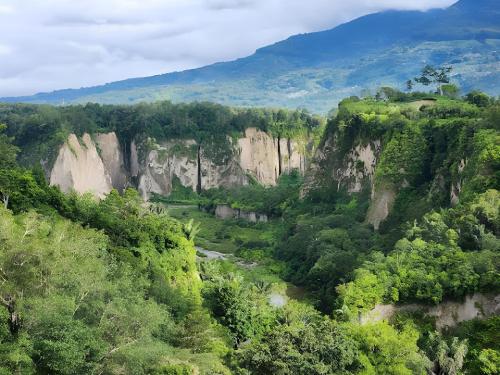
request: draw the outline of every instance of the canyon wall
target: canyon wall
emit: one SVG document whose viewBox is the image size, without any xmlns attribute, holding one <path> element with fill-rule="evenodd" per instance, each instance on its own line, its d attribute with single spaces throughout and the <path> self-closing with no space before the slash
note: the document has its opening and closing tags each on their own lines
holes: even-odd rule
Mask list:
<svg viewBox="0 0 500 375">
<path fill-rule="evenodd" d="M 97 134 L 93 136 L 85 133 L 80 139 L 72 133 L 65 144 L 61 146 L 58 157 L 50 173 L 50 184 L 60 186 L 65 193 L 73 190 L 79 193 L 91 192 L 101 199 L 114 188 L 120 191 L 129 186 L 137 187 L 145 201 L 154 194 L 169 195 L 177 184 L 195 191 L 206 190 L 219 187 L 228 188 L 247 185 L 253 180 L 263 185 L 271 186 L 276 184 L 280 175 L 295 170 L 305 173 L 306 167 L 305 147 L 294 140 L 274 138 L 267 133 L 254 128 L 248 128 L 243 136 L 235 140 L 228 137 L 226 149 L 218 150 L 212 145 L 199 144 L 195 140 L 175 139 L 158 142 L 148 139 L 139 142 L 135 140 L 130 143 L 128 152 L 124 152 L 115 133 Z M 124 155 L 129 155 L 127 164 Z"/>
<path fill-rule="evenodd" d="M 261 222 L 268 222 L 268 216 L 262 213 L 251 211 L 247 211 L 239 209 L 235 209 L 228 205 L 217 205 L 214 213 L 217 218 L 225 220 L 234 219 L 239 219 L 247 221 L 254 223 Z"/>
<path fill-rule="evenodd" d="M 319 187 L 344 191 L 349 194 L 360 193 L 367 191 L 371 197 L 371 202 L 366 221 L 378 229 L 380 225 L 388 216 L 397 194 L 390 189 L 375 185 L 375 175 L 382 150 L 382 142 L 377 139 L 370 141 L 355 140 L 347 147 L 340 145 L 336 134 L 326 138 L 321 147 L 317 150 L 314 158 L 306 174 L 302 196 Z"/>
<path fill-rule="evenodd" d="M 50 175 L 50 184 L 59 186 L 63 192 L 69 192 L 73 190 L 81 194 L 89 192 L 99 198 L 103 197 L 113 189 L 111 175 L 106 169 L 104 164 L 98 152 L 95 144 L 89 134 L 84 134 L 80 141 L 74 134 L 71 134 L 66 142 L 60 149 L 56 160 Z"/>
<path fill-rule="evenodd" d="M 381 139 L 342 134 L 339 130 L 334 130 L 326 134 L 322 143 L 318 148 L 305 175 L 305 181 L 301 194 L 304 197 L 317 189 L 323 197 L 333 192 L 338 196 L 358 194 L 358 201 L 369 200 L 369 206 L 365 219 L 366 223 L 371 224 L 375 230 L 379 230 L 381 225 L 390 215 L 400 193 L 407 188 L 415 195 L 415 190 L 423 185 L 424 180 L 428 185 L 427 197 L 439 197 L 439 204 L 455 206 L 459 203 L 459 197 L 466 182 L 465 178 L 469 161 L 460 155 L 445 155 L 448 159 L 440 155 L 435 159 L 443 158 L 443 167 L 435 169 L 435 173 L 431 173 L 429 159 L 421 163 L 416 170 L 409 170 L 414 160 L 424 160 L 427 156 L 418 154 L 410 157 L 399 155 L 405 152 L 397 135 L 382 136 Z M 412 149 L 413 138 L 406 146 Z"/>
<path fill-rule="evenodd" d="M 276 184 L 280 175 L 295 170 L 305 173 L 306 161 L 305 153 L 297 141 L 286 139 L 277 139 L 262 131 L 255 128 L 247 128 L 244 136 L 234 141 L 231 137 L 227 139 L 228 150 L 215 150 L 213 145 L 198 144 L 195 140 L 171 140 L 143 147 L 143 154 L 142 162 L 138 156 L 134 156 L 131 165 L 139 165 L 135 168 L 139 179 L 138 188 L 144 198 L 148 199 L 153 193 L 167 195 L 171 193 L 175 181 L 195 191 L 222 187 L 227 188 L 248 185 L 252 179 L 265 186 L 272 186 Z M 137 155 L 137 151 L 132 150 L 131 155 Z M 132 148 L 140 147 L 134 144 Z"/>
<path fill-rule="evenodd" d="M 349 193 L 358 193 L 365 189 L 371 189 L 373 185 L 376 166 L 382 149 L 380 140 L 376 140 L 369 142 L 354 142 L 352 146 L 346 150 L 342 150 L 337 143 L 337 138 L 334 136 L 326 139 L 323 145 L 316 152 L 315 157 L 307 173 L 303 193 L 306 193 L 319 185 L 324 184 L 332 185 L 338 190 L 345 190 Z"/>
<path fill-rule="evenodd" d="M 125 165 L 123 153 L 122 153 L 118 138 L 114 132 L 103 134 L 96 134 L 95 139 L 97 148 L 105 169 L 111 180 L 111 183 L 114 188 L 121 192 L 128 186 L 129 180 L 128 174 Z"/>
<path fill-rule="evenodd" d="M 361 324 L 365 324 L 383 320 L 389 320 L 398 313 L 422 313 L 428 317 L 434 318 L 436 329 L 441 330 L 448 328 L 454 327 L 461 322 L 476 319 L 482 319 L 494 315 L 500 314 L 500 295 L 485 295 L 478 292 L 473 295 L 467 296 L 463 302 L 451 301 L 443 302 L 438 305 L 432 306 L 417 304 L 395 305 L 378 305 L 371 311 L 361 316 L 360 320 Z"/>
</svg>

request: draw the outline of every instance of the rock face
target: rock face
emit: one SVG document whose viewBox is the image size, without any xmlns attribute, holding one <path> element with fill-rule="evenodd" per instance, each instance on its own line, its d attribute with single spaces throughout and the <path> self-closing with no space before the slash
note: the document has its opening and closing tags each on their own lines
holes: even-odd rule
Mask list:
<svg viewBox="0 0 500 375">
<path fill-rule="evenodd" d="M 169 141 L 158 145 L 146 155 L 146 159 L 140 164 L 137 154 L 135 143 L 131 144 L 132 153 L 135 161 L 131 164 L 137 165 L 134 170 L 139 178 L 138 188 L 145 201 L 149 198 L 152 193 L 163 195 L 169 195 L 172 191 L 174 180 L 176 177 L 182 185 L 196 191 L 197 187 L 198 175 L 197 146 L 195 141 L 191 140 L 179 140 L 175 142 Z M 197 151 L 193 154 L 193 147 Z"/>
<path fill-rule="evenodd" d="M 459 196 L 461 192 L 463 182 L 461 178 L 461 174 L 464 172 L 466 165 L 467 167 L 467 162 L 465 159 L 461 159 L 457 167 L 457 174 L 458 178 L 456 182 L 452 182 L 451 186 L 450 197 L 450 201 L 452 206 L 456 206 L 459 202 Z"/>
<path fill-rule="evenodd" d="M 350 194 L 360 193 L 366 190 L 370 192 L 372 200 L 366 221 L 373 225 L 377 231 L 381 222 L 387 218 L 397 193 L 388 188 L 375 187 L 375 173 L 382 150 L 381 141 L 377 139 L 369 142 L 359 140 L 355 140 L 347 150 L 340 146 L 335 134 L 326 139 L 323 144 L 316 152 L 314 159 L 309 168 L 306 175 L 302 196 L 306 195 L 310 191 L 319 186 L 330 188 L 334 187 L 338 191 L 345 191 Z"/>
<path fill-rule="evenodd" d="M 79 193 L 83 193 L 90 192 L 96 196 L 101 198 L 112 190 L 112 180 L 106 169 L 102 160 L 98 153 L 96 146 L 89 134 L 84 134 L 80 142 L 75 134 L 71 134 L 65 144 L 60 148 L 59 153 L 50 175 L 50 181 L 51 185 L 56 185 L 60 187 L 62 191 L 67 192 L 73 190 Z"/>
<path fill-rule="evenodd" d="M 208 190 L 214 188 L 223 187 L 228 188 L 248 185 L 249 181 L 248 177 L 245 171 L 238 162 L 237 158 L 234 157 L 224 163 L 220 163 L 214 162 L 209 153 L 202 147 L 200 147 L 200 155 L 199 159 L 200 163 L 200 168 L 199 185 L 202 190 Z"/>
<path fill-rule="evenodd" d="M 347 152 L 340 150 L 336 136 L 332 136 L 325 141 L 322 147 L 316 151 L 315 157 L 308 170 L 303 195 L 316 186 L 323 184 L 334 185 L 337 190 L 345 190 L 349 193 L 358 193 L 367 188 L 372 190 L 374 179 L 375 171 L 382 147 L 380 140 L 375 140 L 367 143 L 363 142 L 354 142 L 351 148 Z"/>
<path fill-rule="evenodd" d="M 245 138 L 238 139 L 239 162 L 242 169 L 248 173 L 258 181 L 265 185 L 274 185 L 279 177 L 279 156 L 277 148 L 277 141 L 272 138 L 267 134 L 254 128 L 248 128 L 245 133 Z"/>
<path fill-rule="evenodd" d="M 115 133 L 111 132 L 112 133 L 98 134 L 95 137 L 97 145 L 100 152 L 100 156 L 105 168 L 111 179 L 112 186 L 121 192 L 128 186 L 128 177 L 124 162 L 123 156 L 118 139 Z"/>
<path fill-rule="evenodd" d="M 245 133 L 245 137 L 238 140 L 238 144 L 239 164 L 244 171 L 260 183 L 264 185 L 275 185 L 280 175 L 284 173 L 289 173 L 293 170 L 298 170 L 303 174 L 306 169 L 306 160 L 305 153 L 296 141 L 288 139 L 275 139 L 266 133 L 255 128 L 248 128 Z"/>
<path fill-rule="evenodd" d="M 265 214 L 260 213 L 251 211 L 246 211 L 238 209 L 234 209 L 228 205 L 217 205 L 215 212 L 215 216 L 220 219 L 226 220 L 233 219 L 239 219 L 248 221 L 253 223 L 262 222 L 267 222 L 269 217 Z"/>
<path fill-rule="evenodd" d="M 196 191 L 221 187 L 228 188 L 248 185 L 253 178 L 262 185 L 270 186 L 275 185 L 280 175 L 296 169 L 304 174 L 306 167 L 306 159 L 299 145 L 296 141 L 284 139 L 279 141 L 266 133 L 255 128 L 248 128 L 245 132 L 245 136 L 234 142 L 228 139 L 232 149 L 232 156 L 221 162 L 215 159 L 211 147 L 207 148 L 193 140 L 173 140 L 156 145 L 147 154 L 143 163 L 139 161 L 137 147 L 134 142 L 131 146 L 131 163 L 132 172 L 138 171 L 139 181 L 138 186 L 142 196 L 147 199 L 154 193 L 165 195 L 171 194 L 174 179 L 178 179 L 181 185 Z M 134 164 L 139 167 L 133 168 Z"/>
<path fill-rule="evenodd" d="M 378 187 L 372 189 L 372 199 L 370 207 L 367 214 L 366 221 L 371 224 L 372 224 L 375 230 L 379 229 L 381 223 L 388 217 L 394 203 L 396 196 L 396 192 L 392 188 L 384 187 Z"/>
<path fill-rule="evenodd" d="M 128 163 L 125 162 L 120 143 L 115 133 L 99 134 L 95 135 L 95 143 L 87 133 L 82 138 L 81 143 L 73 133 L 61 148 L 56 162 L 51 170 L 51 184 L 60 186 L 63 191 L 75 190 L 80 193 L 89 191 L 101 198 L 114 188 L 121 191 L 128 186 L 136 186 L 145 200 L 149 199 L 152 194 L 169 195 L 177 184 L 195 191 L 221 187 L 227 188 L 247 185 L 253 179 L 264 185 L 275 185 L 280 175 L 295 170 L 305 173 L 306 165 L 305 149 L 297 141 L 286 139 L 276 139 L 266 133 L 255 128 L 247 128 L 243 137 L 235 141 L 227 139 L 231 149 L 229 155 L 219 160 L 214 155 L 213 147 L 208 147 L 193 140 L 185 140 L 177 139 L 156 143 L 151 140 L 140 142 L 132 141 L 130 145 Z"/>
<path fill-rule="evenodd" d="M 339 189 L 341 184 L 345 183 L 348 193 L 357 193 L 361 192 L 363 188 L 363 184 L 367 181 L 372 185 L 377 161 L 377 157 L 380 153 L 381 145 L 379 140 L 364 145 L 359 144 L 349 151 L 344 160 L 342 167 L 334 170 L 334 176 L 338 183 Z"/>
<path fill-rule="evenodd" d="M 422 312 L 426 316 L 435 318 L 436 329 L 441 330 L 458 325 L 458 323 L 478 318 L 480 319 L 500 314 L 500 295 L 486 295 L 477 293 L 471 296 L 467 296 L 463 302 L 448 301 L 435 306 L 431 306 L 415 304 L 401 305 L 378 305 L 371 311 L 361 317 L 360 322 L 363 324 L 384 320 L 390 320 L 397 312 Z"/>
</svg>

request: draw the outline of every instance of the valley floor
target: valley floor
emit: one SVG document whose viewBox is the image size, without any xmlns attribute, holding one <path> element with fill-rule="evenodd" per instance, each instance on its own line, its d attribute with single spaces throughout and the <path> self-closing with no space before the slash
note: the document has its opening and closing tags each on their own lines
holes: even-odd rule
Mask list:
<svg viewBox="0 0 500 375">
<path fill-rule="evenodd" d="M 272 257 L 273 247 L 279 236 L 280 220 L 276 219 L 265 223 L 252 224 L 241 220 L 222 220 L 209 213 L 199 210 L 198 205 L 181 205 L 170 204 L 164 205 L 169 215 L 185 223 L 193 220 L 195 225 L 199 224 L 199 232 L 195 238 L 198 262 L 220 261 L 226 264 L 227 272 L 237 272 L 250 282 L 264 282 L 270 284 L 269 301 L 270 305 L 276 307 L 282 307 L 291 299 L 304 302 L 312 298 L 303 287 L 297 286 L 283 280 L 280 276 L 283 264 Z"/>
</svg>

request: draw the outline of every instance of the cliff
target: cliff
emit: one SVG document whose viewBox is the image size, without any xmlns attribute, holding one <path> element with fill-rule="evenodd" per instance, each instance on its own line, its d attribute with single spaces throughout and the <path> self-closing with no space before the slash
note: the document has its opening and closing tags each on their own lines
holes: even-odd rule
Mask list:
<svg viewBox="0 0 500 375">
<path fill-rule="evenodd" d="M 423 305 L 419 304 L 393 305 L 378 305 L 372 310 L 360 318 L 361 325 L 382 320 L 389 320 L 394 317 L 397 313 L 420 313 L 427 317 L 435 318 L 435 325 L 438 330 L 454 327 L 461 322 L 476 319 L 483 319 L 491 316 L 500 314 L 500 295 L 486 295 L 479 293 L 474 294 L 466 297 L 464 301 L 447 301 L 434 306 Z"/>
<path fill-rule="evenodd" d="M 325 138 L 324 142 L 318 149 L 306 176 L 302 193 L 303 197 L 320 186 L 350 195 L 368 192 L 371 198 L 370 208 L 367 214 L 367 222 L 371 223 L 377 230 L 381 224 L 388 216 L 395 199 L 395 193 L 390 189 L 383 187 L 375 187 L 375 174 L 383 147 L 381 139 L 368 140 L 356 139 L 347 147 L 341 144 L 338 134 L 334 133 Z"/>
<path fill-rule="evenodd" d="M 433 101 L 423 100 L 401 103 L 369 99 L 364 101 L 356 98 L 350 98 L 341 103 L 337 115 L 329 120 L 327 129 L 306 174 L 302 197 L 317 192 L 316 196 L 346 203 L 355 198 L 358 204 L 367 207 L 365 221 L 373 226 L 375 230 L 383 230 L 385 223 L 413 221 L 424 212 L 441 207 L 454 206 L 474 191 L 484 192 L 484 185 L 495 189 L 494 161 L 486 150 L 496 148 L 497 139 L 492 131 L 479 128 L 480 119 L 478 107 L 459 101 L 442 98 Z"/>
<path fill-rule="evenodd" d="M 274 138 L 269 134 L 255 128 L 247 128 L 240 138 L 235 139 L 227 137 L 227 142 L 223 145 L 198 142 L 192 139 L 171 139 L 157 142 L 150 138 L 134 140 L 128 146 L 130 150 L 123 150 L 115 133 L 97 134 L 92 137 L 85 132 L 80 141 L 74 134 L 70 135 L 66 143 L 60 147 L 58 156 L 50 173 L 50 184 L 60 186 L 63 191 L 90 192 L 101 198 L 114 188 L 120 191 L 129 186 L 137 187 L 144 199 L 149 199 L 152 194 L 169 195 L 177 184 L 198 191 L 221 187 L 226 188 L 247 185 L 253 180 L 263 185 L 270 186 L 275 185 L 280 175 L 296 169 L 305 174 L 307 160 L 305 147 L 296 140 Z M 126 163 L 124 155 L 129 155 Z"/>
<path fill-rule="evenodd" d="M 112 180 L 97 150 L 96 145 L 89 134 L 84 134 L 80 141 L 74 134 L 71 134 L 66 142 L 60 149 L 56 160 L 50 174 L 50 184 L 59 186 L 63 192 L 68 192 L 73 190 L 79 193 L 83 193 L 90 192 L 101 199 L 104 196 L 112 190 Z"/>
</svg>

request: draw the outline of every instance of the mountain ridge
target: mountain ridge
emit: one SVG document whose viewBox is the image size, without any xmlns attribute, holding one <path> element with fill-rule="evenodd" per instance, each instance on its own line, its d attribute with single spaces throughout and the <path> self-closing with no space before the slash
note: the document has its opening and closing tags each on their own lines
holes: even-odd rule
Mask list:
<svg viewBox="0 0 500 375">
<path fill-rule="evenodd" d="M 478 88 L 494 95 L 500 93 L 500 87 L 494 83 L 500 81 L 500 72 L 494 67 L 500 63 L 498 51 L 500 44 L 499 4 L 492 0 L 471 1 L 462 0 L 445 9 L 434 9 L 426 11 L 399 11 L 391 10 L 367 15 L 325 31 L 295 35 L 274 44 L 257 49 L 253 55 L 227 62 L 215 63 L 204 67 L 146 77 L 131 78 L 102 85 L 77 89 L 66 89 L 15 98 L 1 98 L 0 101 L 60 104 L 61 102 L 76 103 L 93 102 L 119 104 L 168 99 L 175 101 L 214 101 L 223 104 L 242 106 L 281 106 L 295 108 L 301 106 L 317 112 L 327 112 L 342 96 L 358 94 L 364 89 L 373 89 L 381 85 L 402 86 L 405 79 L 413 77 L 427 63 L 456 65 L 455 80 L 465 89 Z M 399 71 L 391 73 L 391 66 L 395 63 L 401 65 Z"/>
</svg>

